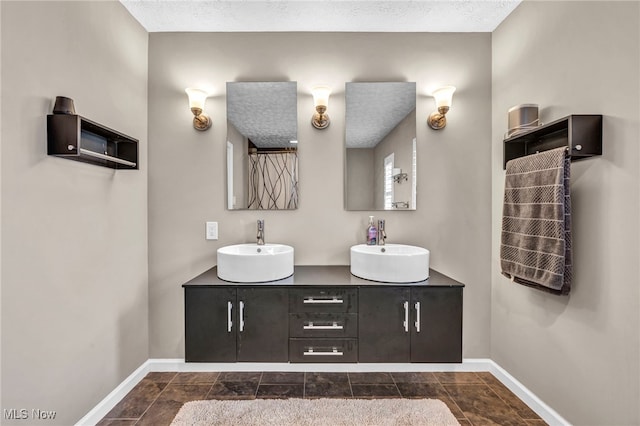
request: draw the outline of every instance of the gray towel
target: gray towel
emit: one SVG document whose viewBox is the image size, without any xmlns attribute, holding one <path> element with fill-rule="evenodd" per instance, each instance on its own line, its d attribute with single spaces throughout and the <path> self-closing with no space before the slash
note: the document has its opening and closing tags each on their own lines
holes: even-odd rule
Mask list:
<svg viewBox="0 0 640 426">
<path fill-rule="evenodd" d="M 564 147 L 511 160 L 507 163 L 505 185 L 500 258 L 502 274 L 521 284 L 557 294 L 569 294 L 572 275 L 571 256 L 571 210 L 569 180 L 570 176 L 570 159 Z"/>
</svg>

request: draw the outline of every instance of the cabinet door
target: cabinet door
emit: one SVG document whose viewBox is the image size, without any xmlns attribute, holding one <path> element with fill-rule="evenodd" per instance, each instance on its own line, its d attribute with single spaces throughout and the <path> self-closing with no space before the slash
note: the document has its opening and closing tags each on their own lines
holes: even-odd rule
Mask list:
<svg viewBox="0 0 640 426">
<path fill-rule="evenodd" d="M 409 362 L 410 322 L 409 315 L 410 289 L 399 287 L 360 287 L 359 292 L 359 307 L 358 362 Z"/>
<path fill-rule="evenodd" d="M 412 321 L 411 326 L 411 362 L 462 362 L 462 288 L 454 287 L 414 287 L 411 291 L 412 295 L 411 300 Z"/>
<path fill-rule="evenodd" d="M 232 288 L 188 287 L 185 290 L 185 361 L 190 362 L 232 362 L 236 360 L 236 324 L 232 319 L 235 314 L 236 304 L 236 290 Z"/>
<path fill-rule="evenodd" d="M 251 287 L 239 287 L 237 291 L 238 323 L 237 360 L 245 362 L 288 362 L 288 290 L 283 288 Z"/>
</svg>

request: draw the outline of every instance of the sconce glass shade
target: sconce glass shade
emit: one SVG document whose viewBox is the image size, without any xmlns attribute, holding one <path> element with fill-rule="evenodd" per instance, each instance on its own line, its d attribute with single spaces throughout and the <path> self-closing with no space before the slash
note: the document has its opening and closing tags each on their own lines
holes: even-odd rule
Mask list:
<svg viewBox="0 0 640 426">
<path fill-rule="evenodd" d="M 428 125 L 435 130 L 440 130 L 446 126 L 446 114 L 450 109 L 452 102 L 452 96 L 456 89 L 454 86 L 444 86 L 432 92 L 432 95 L 435 99 L 436 106 L 437 110 L 430 114 L 428 118 Z"/>
<path fill-rule="evenodd" d="M 314 106 L 316 107 L 321 106 L 328 107 L 328 101 L 331 91 L 331 89 L 327 86 L 315 86 L 312 90 L 314 101 Z"/>
<path fill-rule="evenodd" d="M 185 91 L 189 98 L 189 105 L 191 109 L 196 108 L 201 109 L 199 110 L 204 110 L 204 107 L 208 93 L 203 90 L 199 89 L 187 88 Z"/>
<path fill-rule="evenodd" d="M 452 98 L 455 91 L 457 87 L 451 86 L 445 86 L 433 91 L 432 95 L 435 99 L 436 107 L 438 108 L 442 107 L 446 107 L 450 108 L 452 103 Z"/>
<path fill-rule="evenodd" d="M 189 105 L 191 110 L 194 115 L 193 124 L 196 129 L 201 131 L 209 129 L 212 124 L 210 117 L 203 113 L 206 98 L 210 95 L 206 91 L 199 89 L 188 88 L 184 90 L 187 94 L 189 99 Z"/>
<path fill-rule="evenodd" d="M 312 117 L 311 121 L 313 126 L 317 129 L 324 129 L 328 127 L 330 123 L 329 117 L 326 113 L 329 98 L 331 90 L 328 86 L 316 86 L 312 89 L 312 93 L 314 100 L 314 104 L 316 112 Z"/>
</svg>

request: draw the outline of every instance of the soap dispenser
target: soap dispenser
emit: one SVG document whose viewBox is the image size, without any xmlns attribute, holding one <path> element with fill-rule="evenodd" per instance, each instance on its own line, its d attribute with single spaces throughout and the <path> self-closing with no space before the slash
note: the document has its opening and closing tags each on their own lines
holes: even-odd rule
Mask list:
<svg viewBox="0 0 640 426">
<path fill-rule="evenodd" d="M 377 229 L 375 225 L 374 224 L 374 216 L 369 216 L 369 224 L 367 228 L 367 245 L 376 245 L 377 243 Z"/>
</svg>

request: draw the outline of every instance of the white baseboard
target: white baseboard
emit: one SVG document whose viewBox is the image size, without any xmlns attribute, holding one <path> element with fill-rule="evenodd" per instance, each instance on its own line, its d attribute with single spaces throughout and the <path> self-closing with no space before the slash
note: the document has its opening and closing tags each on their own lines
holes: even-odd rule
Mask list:
<svg viewBox="0 0 640 426">
<path fill-rule="evenodd" d="M 412 371 L 425 372 L 463 371 L 471 372 L 484 371 L 490 371 L 487 363 L 492 361 L 483 359 L 466 359 L 461 363 L 414 363 L 326 363 L 252 363 L 248 362 L 236 363 L 187 363 L 182 359 L 149 359 L 153 371 L 199 372 L 216 371 L 222 372 L 227 371 L 272 371 L 295 372 L 408 372 Z"/>
<path fill-rule="evenodd" d="M 76 426 L 87 426 L 96 424 L 121 400 L 151 371 L 156 371 L 151 368 L 152 365 L 151 360 L 147 360 L 132 373 L 82 418 L 76 423 Z"/>
<path fill-rule="evenodd" d="M 218 371 L 275 371 L 298 372 L 440 372 L 448 371 L 463 372 L 490 372 L 544 420 L 551 426 L 567 426 L 571 424 L 566 420 L 491 359 L 464 359 L 462 363 L 425 364 L 421 363 L 412 364 L 382 363 L 324 364 L 259 363 L 187 363 L 182 359 L 149 359 L 128 377 L 76 424 L 81 426 L 97 424 L 148 372 L 195 372 Z"/>
<path fill-rule="evenodd" d="M 551 426 L 570 426 L 570 423 L 558 413 L 545 403 L 532 392 L 500 366 L 490 359 L 491 367 L 490 372 L 544 420 Z"/>
</svg>

